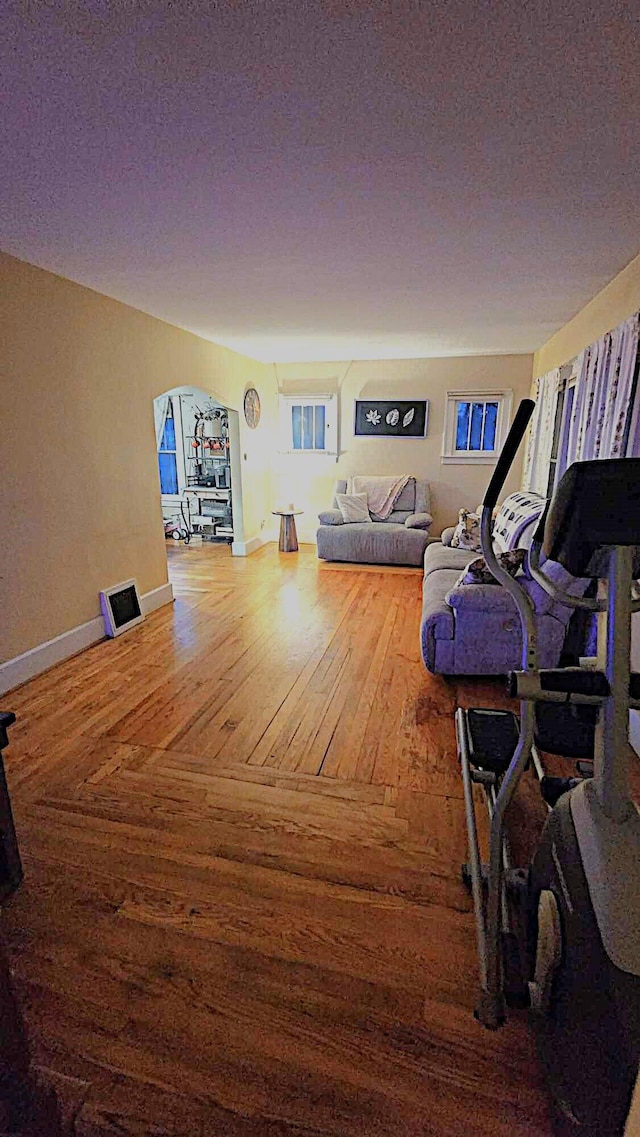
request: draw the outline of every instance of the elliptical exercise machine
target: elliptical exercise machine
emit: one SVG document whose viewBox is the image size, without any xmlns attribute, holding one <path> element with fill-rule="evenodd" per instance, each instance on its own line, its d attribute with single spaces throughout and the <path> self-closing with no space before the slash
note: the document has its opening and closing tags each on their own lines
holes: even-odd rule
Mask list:
<svg viewBox="0 0 640 1137">
<path fill-rule="evenodd" d="M 529 1004 L 536 1024 L 539 1049 L 561 1132 L 592 1137 L 620 1137 L 624 1130 L 640 1062 L 640 817 L 628 789 L 628 709 L 640 707 L 640 675 L 630 673 L 631 613 L 640 610 L 640 601 L 633 600 L 634 558 L 640 545 L 640 458 L 577 462 L 565 472 L 535 532 L 529 556 L 529 573 L 553 598 L 569 606 L 598 612 L 598 654 L 595 668 L 538 669 L 534 612 L 528 592 L 500 565 L 493 548 L 491 529 L 494 508 L 533 411 L 533 401 L 522 401 L 482 504 L 481 549 L 492 574 L 512 595 L 522 623 L 522 669 L 509 675 L 509 692 L 520 699 L 520 719 L 508 712 L 457 709 L 456 724 L 463 778 L 470 858 L 462 873 L 471 887 L 475 909 L 481 990 L 475 1017 L 489 1030 L 504 1024 L 507 1006 Z M 593 776 L 579 780 L 551 809 L 529 871 L 511 868 L 505 818 L 521 779 L 532 758 L 542 776 L 536 749 L 536 711 L 549 702 L 567 714 L 585 707 L 597 708 L 593 750 Z M 541 568 L 541 551 L 575 577 L 600 579 L 599 597 L 573 596 L 560 589 Z M 481 864 L 473 786 L 482 786 L 490 816 L 489 864 Z"/>
</svg>

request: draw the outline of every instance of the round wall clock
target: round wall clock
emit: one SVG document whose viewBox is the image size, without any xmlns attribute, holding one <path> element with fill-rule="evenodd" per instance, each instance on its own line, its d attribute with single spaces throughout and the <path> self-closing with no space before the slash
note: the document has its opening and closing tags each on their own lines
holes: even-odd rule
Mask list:
<svg viewBox="0 0 640 1137">
<path fill-rule="evenodd" d="M 251 429 L 255 429 L 258 425 L 260 420 L 260 399 L 257 390 L 252 387 L 247 390 L 244 397 L 244 413 L 247 424 Z"/>
</svg>

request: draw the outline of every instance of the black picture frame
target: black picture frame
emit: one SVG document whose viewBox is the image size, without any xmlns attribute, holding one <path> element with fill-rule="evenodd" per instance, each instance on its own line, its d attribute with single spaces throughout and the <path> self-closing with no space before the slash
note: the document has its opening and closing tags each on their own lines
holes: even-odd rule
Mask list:
<svg viewBox="0 0 640 1137">
<path fill-rule="evenodd" d="M 355 400 L 354 435 L 364 437 L 378 437 L 423 438 L 427 433 L 429 400 L 377 400 Z"/>
</svg>

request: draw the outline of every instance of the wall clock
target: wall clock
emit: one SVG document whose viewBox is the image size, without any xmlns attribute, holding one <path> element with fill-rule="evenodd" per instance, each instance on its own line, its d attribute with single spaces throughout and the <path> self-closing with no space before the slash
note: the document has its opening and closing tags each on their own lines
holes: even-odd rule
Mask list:
<svg viewBox="0 0 640 1137">
<path fill-rule="evenodd" d="M 247 424 L 251 429 L 255 429 L 258 425 L 260 420 L 260 399 L 257 390 L 251 386 L 246 392 L 244 398 L 244 413 Z"/>
</svg>

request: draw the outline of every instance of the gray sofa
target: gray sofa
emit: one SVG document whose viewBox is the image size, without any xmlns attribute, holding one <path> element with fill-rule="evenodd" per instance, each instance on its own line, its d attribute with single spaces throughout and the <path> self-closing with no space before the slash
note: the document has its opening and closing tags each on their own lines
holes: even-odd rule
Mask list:
<svg viewBox="0 0 640 1137">
<path fill-rule="evenodd" d="M 443 541 L 431 543 L 425 554 L 421 630 L 421 650 L 425 666 L 430 672 L 454 675 L 480 675 L 503 674 L 521 666 L 521 625 L 515 602 L 505 588 L 496 583 L 461 585 L 457 583 L 466 565 L 480 554 L 446 545 Z M 539 666 L 546 668 L 558 666 L 573 609 L 551 598 L 536 582 L 523 576 L 522 582 L 533 603 L 538 636 Z M 529 547 L 544 500 L 539 498 L 539 508 L 532 504 L 530 517 L 522 516 L 522 527 L 514 529 L 507 541 L 493 540 L 499 551 Z M 576 595 L 583 595 L 589 581 L 575 579 L 556 562 L 546 561 L 544 570 L 563 590 Z M 507 517 L 514 516 L 511 507 L 519 495 L 510 495 L 503 504 L 501 512 Z M 442 536 L 444 541 L 450 541 L 453 530 L 446 530 Z"/>
<path fill-rule="evenodd" d="M 329 561 L 416 566 L 421 566 L 426 547 L 430 539 L 429 489 L 428 482 L 411 477 L 397 500 L 393 511 L 387 519 L 361 523 L 345 523 L 334 499 L 332 509 L 319 514 L 320 525 L 317 531 L 317 550 L 319 558 Z M 335 493 L 346 493 L 346 480 L 338 480 Z"/>
</svg>

